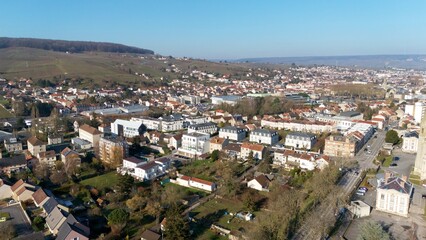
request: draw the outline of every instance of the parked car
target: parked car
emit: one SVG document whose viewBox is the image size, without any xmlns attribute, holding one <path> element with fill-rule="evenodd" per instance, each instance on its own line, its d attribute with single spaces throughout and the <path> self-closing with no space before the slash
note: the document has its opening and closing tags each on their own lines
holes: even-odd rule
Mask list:
<svg viewBox="0 0 426 240">
<path fill-rule="evenodd" d="M 399 166 L 395 163 L 393 163 L 389 165 L 391 166 L 389 167 L 394 167 Z"/>
<path fill-rule="evenodd" d="M 364 196 L 365 194 L 366 193 L 362 192 L 357 191 L 356 193 L 357 195 Z"/>
<path fill-rule="evenodd" d="M 364 187 L 360 187 L 358 190 L 358 192 L 365 193 L 369 190 L 368 189 Z"/>
</svg>

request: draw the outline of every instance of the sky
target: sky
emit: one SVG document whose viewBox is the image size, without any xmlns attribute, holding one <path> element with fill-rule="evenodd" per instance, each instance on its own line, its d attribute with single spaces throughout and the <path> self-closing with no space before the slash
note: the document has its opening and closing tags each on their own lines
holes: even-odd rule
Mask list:
<svg viewBox="0 0 426 240">
<path fill-rule="evenodd" d="M 47 0 L 14 0 L 0 2 L 0 37 L 24 37 L 69 40 L 98 41 L 119 43 L 149 49 L 163 55 L 209 59 L 232 59 L 256 57 L 338 56 L 354 55 L 399 54 L 426 54 L 426 0 L 400 0 L 280 0 L 153 0 L 149 1 L 131 0 L 77 0 L 69 1 Z"/>
</svg>

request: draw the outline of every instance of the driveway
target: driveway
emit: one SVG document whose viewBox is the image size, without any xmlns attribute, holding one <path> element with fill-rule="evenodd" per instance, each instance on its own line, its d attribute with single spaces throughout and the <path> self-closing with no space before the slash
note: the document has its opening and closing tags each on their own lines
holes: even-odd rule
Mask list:
<svg viewBox="0 0 426 240">
<path fill-rule="evenodd" d="M 29 234 L 33 232 L 31 225 L 28 221 L 22 209 L 19 204 L 15 204 L 7 207 L 1 208 L 0 209 L 1 212 L 6 212 L 10 214 L 11 219 L 7 220 L 7 222 L 11 221 L 14 226 L 15 226 L 16 232 L 18 236 Z"/>
</svg>

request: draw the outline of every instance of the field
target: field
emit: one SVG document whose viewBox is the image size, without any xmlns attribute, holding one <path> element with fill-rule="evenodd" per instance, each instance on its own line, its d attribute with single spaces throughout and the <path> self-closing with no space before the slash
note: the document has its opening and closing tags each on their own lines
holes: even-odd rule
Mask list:
<svg viewBox="0 0 426 240">
<path fill-rule="evenodd" d="M 0 106 L 0 119 L 3 118 L 10 118 L 15 116 L 12 114 L 6 109 L 1 105 Z"/>
<path fill-rule="evenodd" d="M 114 186 L 118 183 L 118 176 L 116 172 L 110 172 L 105 174 L 97 176 L 92 178 L 86 179 L 80 182 L 83 185 L 87 185 L 92 186 L 99 190 L 105 189 L 106 188 L 110 188 Z"/>
<path fill-rule="evenodd" d="M 124 54 L 95 52 L 72 54 L 28 48 L 7 48 L 5 49 L 0 49 L 0 77 L 8 79 L 31 78 L 36 81 L 39 79 L 58 80 L 71 79 L 82 79 L 77 83 L 84 86 L 111 86 L 112 83 L 130 84 L 136 86 L 158 84 L 162 83 L 161 76 L 165 79 L 176 79 L 180 74 L 172 72 L 166 72 L 165 69 L 170 69 L 171 65 L 175 65 L 181 72 L 190 71 L 194 69 L 221 74 L 231 74 L 238 73 L 243 76 L 248 71 L 248 67 L 236 64 L 224 64 L 199 60 L 182 60 L 176 59 L 158 60 L 151 57 L 151 55 Z M 134 73 L 143 74 L 150 77 L 147 79 L 142 76 L 138 76 Z"/>
</svg>

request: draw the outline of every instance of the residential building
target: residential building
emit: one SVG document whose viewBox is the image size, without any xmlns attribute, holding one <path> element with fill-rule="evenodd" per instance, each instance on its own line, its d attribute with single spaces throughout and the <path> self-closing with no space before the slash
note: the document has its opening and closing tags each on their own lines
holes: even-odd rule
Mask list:
<svg viewBox="0 0 426 240">
<path fill-rule="evenodd" d="M 74 151 L 67 147 L 62 151 L 60 156 L 61 158 L 61 160 L 64 164 L 65 169 L 68 169 L 73 168 L 77 166 L 80 166 L 81 162 L 81 158 L 78 152 Z"/>
<path fill-rule="evenodd" d="M 45 163 L 50 166 L 53 166 L 55 164 L 56 160 L 56 156 L 55 151 L 51 150 L 47 151 L 38 153 L 37 158 L 38 158 L 40 163 Z"/>
<path fill-rule="evenodd" d="M 4 140 L 4 146 L 7 151 L 11 153 L 15 153 L 20 152 L 23 150 L 22 146 L 22 142 L 18 141 L 17 138 L 9 138 Z"/>
<path fill-rule="evenodd" d="M 41 152 L 45 152 L 46 150 L 46 144 L 44 143 L 36 137 L 34 135 L 27 140 L 28 151 L 34 156 L 36 156 Z"/>
<path fill-rule="evenodd" d="M 126 141 L 119 137 L 111 136 L 107 137 L 101 137 L 99 141 L 99 157 L 102 162 L 112 167 L 117 167 L 122 164 L 123 157 L 124 158 L 128 156 L 128 145 Z"/>
<path fill-rule="evenodd" d="M 241 158 L 241 144 L 235 143 L 230 143 L 222 147 L 222 151 L 226 153 L 230 158 Z"/>
<path fill-rule="evenodd" d="M 235 141 L 242 141 L 246 136 L 246 132 L 244 129 L 233 126 L 228 126 L 220 129 L 219 133 L 219 137 Z"/>
<path fill-rule="evenodd" d="M 182 139 L 182 145 L 178 150 L 178 154 L 188 157 L 193 158 L 204 154 L 209 152 L 209 144 L 210 136 L 209 134 L 197 133 L 186 133 L 188 134 L 183 134 Z"/>
<path fill-rule="evenodd" d="M 227 95 L 225 96 L 212 96 L 211 98 L 212 104 L 216 105 L 220 105 L 220 104 L 224 103 L 232 105 L 236 104 L 242 97 L 241 96 L 233 95 Z"/>
<path fill-rule="evenodd" d="M 36 207 L 40 207 L 48 201 L 49 199 L 50 198 L 42 188 L 40 188 L 32 194 L 32 198 L 34 203 L 36 206 Z"/>
<path fill-rule="evenodd" d="M 208 123 L 203 123 L 191 125 L 188 126 L 188 133 L 196 132 L 201 133 L 206 133 L 211 135 L 217 132 L 217 126 L 215 123 L 207 122 Z"/>
<path fill-rule="evenodd" d="M 16 155 L 11 157 L 5 158 L 1 158 L 0 161 L 0 173 L 3 173 L 9 176 L 11 176 L 12 173 L 16 173 L 27 170 L 27 161 L 25 157 L 25 155 L 21 154 L 20 155 Z"/>
<path fill-rule="evenodd" d="M 250 142 L 253 142 L 263 144 L 272 145 L 276 144 L 279 140 L 279 136 L 277 132 L 275 131 L 270 130 L 266 129 L 254 129 L 250 134 Z"/>
<path fill-rule="evenodd" d="M 91 143 L 93 148 L 94 146 L 95 148 L 99 146 L 99 142 L 101 138 L 103 135 L 104 134 L 97 129 L 86 124 L 85 124 L 81 126 L 80 126 L 78 130 L 79 134 L 79 138 L 83 139 Z"/>
<path fill-rule="evenodd" d="M 211 153 L 216 150 L 221 151 L 222 151 L 223 147 L 227 145 L 229 142 L 229 140 L 224 138 L 221 138 L 216 136 L 216 137 L 210 139 L 210 148 L 209 152 Z"/>
<path fill-rule="evenodd" d="M 393 177 L 390 173 L 386 172 L 385 177 L 379 184 L 377 188 L 376 201 L 376 210 L 385 212 L 406 217 L 408 216 L 410 201 L 414 187 L 410 182 L 409 183 L 404 175 L 402 178 L 398 177 Z"/>
<path fill-rule="evenodd" d="M 66 219 L 63 223 L 59 228 L 57 234 L 56 240 L 89 240 L 90 230 L 88 227 L 78 222 L 72 214 L 69 214 Z"/>
<path fill-rule="evenodd" d="M 356 218 L 360 218 L 365 217 L 370 215 L 371 210 L 371 206 L 360 200 L 355 200 L 357 201 L 351 201 L 350 205 L 348 208 Z"/>
<path fill-rule="evenodd" d="M 348 137 L 336 135 L 333 135 L 326 138 L 325 143 L 324 154 L 329 156 L 344 157 L 351 157 L 355 156 L 356 152 L 358 151 L 357 146 L 357 142 L 358 142 L 354 137 L 348 136 Z"/>
<path fill-rule="evenodd" d="M 139 136 L 145 131 L 145 127 L 141 121 L 130 121 L 121 119 L 117 119 L 112 123 L 111 124 L 111 132 L 114 134 L 128 138 Z"/>
<path fill-rule="evenodd" d="M 298 149 L 305 149 L 307 150 L 312 149 L 317 140 L 315 135 L 314 134 L 299 132 L 291 132 L 287 134 L 285 141 L 285 146 L 286 146 Z"/>
<path fill-rule="evenodd" d="M 21 179 L 20 179 L 13 185 L 11 187 L 13 199 L 16 201 L 24 201 L 22 202 L 32 199 L 32 194 L 36 191 L 36 187 L 30 184 L 26 183 Z"/>
<path fill-rule="evenodd" d="M 177 178 L 175 182 L 176 184 L 187 187 L 191 187 L 199 189 L 210 192 L 212 192 L 216 190 L 216 184 L 212 182 L 197 178 L 181 175 Z"/>
<path fill-rule="evenodd" d="M 264 191 L 269 192 L 269 186 L 271 181 L 266 175 L 262 174 L 247 182 L 247 187 L 250 188 L 260 191 Z"/>
<path fill-rule="evenodd" d="M 417 132 L 414 131 L 405 133 L 402 138 L 403 140 L 402 151 L 410 153 L 417 153 L 418 149 L 419 141 L 419 135 Z"/>
<path fill-rule="evenodd" d="M 182 138 L 183 134 L 180 133 L 180 134 L 173 135 L 170 139 L 168 144 L 167 146 L 172 149 L 177 149 L 181 147 L 182 143 Z"/>
<path fill-rule="evenodd" d="M 92 148 L 92 143 L 84 139 L 80 138 L 73 138 L 72 137 L 71 142 L 74 147 L 74 149 L 79 150 L 87 150 Z"/>
<path fill-rule="evenodd" d="M 121 168 L 117 168 L 117 172 L 122 174 L 126 174 L 126 173 L 131 175 L 135 178 L 141 181 L 151 180 L 159 177 L 165 174 L 171 167 L 171 159 L 165 157 L 152 160 L 153 161 L 146 161 L 133 157 L 130 157 L 123 159 L 123 164 Z"/>
<path fill-rule="evenodd" d="M 63 142 L 63 138 L 62 135 L 58 134 L 51 134 L 49 135 L 48 136 L 48 145 L 50 145 L 59 144 Z"/>
<path fill-rule="evenodd" d="M 253 154 L 253 158 L 258 160 L 262 159 L 264 154 L 265 148 L 264 146 L 259 144 L 255 144 L 244 142 L 241 146 L 241 158 L 247 160 L 248 156 L 249 157 L 251 151 Z"/>
</svg>

